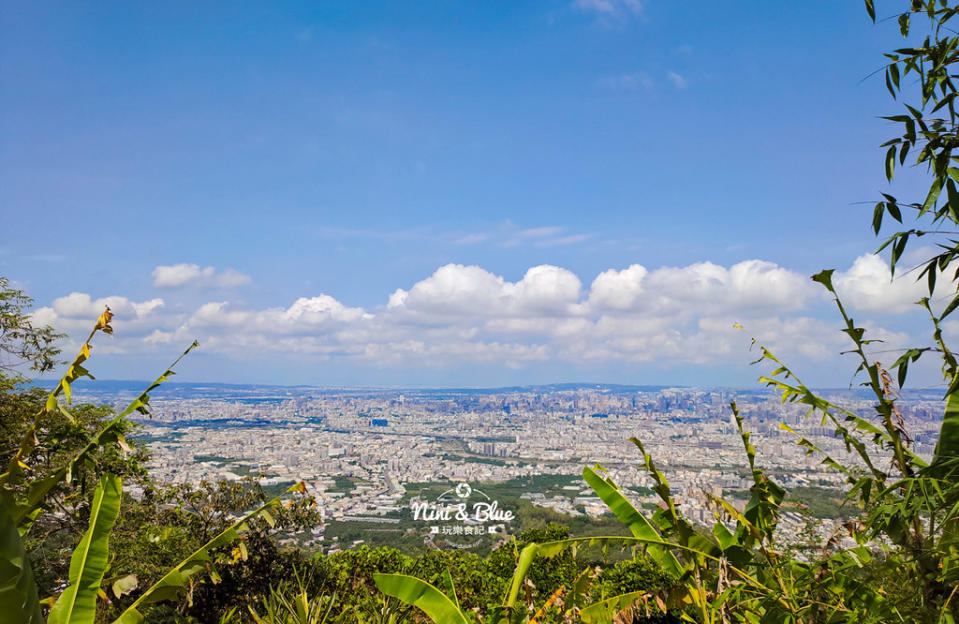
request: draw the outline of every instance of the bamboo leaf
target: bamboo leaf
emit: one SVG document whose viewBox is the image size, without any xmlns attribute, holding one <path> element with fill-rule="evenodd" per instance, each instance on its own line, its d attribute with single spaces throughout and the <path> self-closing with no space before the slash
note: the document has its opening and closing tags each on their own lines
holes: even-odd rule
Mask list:
<svg viewBox="0 0 959 624">
<path fill-rule="evenodd" d="M 878 235 L 881 229 L 883 217 L 885 213 L 885 204 L 882 202 L 878 202 L 874 208 L 872 226 L 873 224 L 874 233 Z"/>
<path fill-rule="evenodd" d="M 957 295 L 947 306 L 944 310 L 939 319 L 940 321 L 953 312 L 959 305 L 959 295 Z"/>
<path fill-rule="evenodd" d="M 824 270 L 812 276 L 813 281 L 815 281 L 825 286 L 828 291 L 833 293 L 835 292 L 832 283 L 832 276 L 835 270 L 830 269 Z"/>
<path fill-rule="evenodd" d="M 744 421 L 738 410 L 735 401 L 731 405 L 735 421 L 746 451 L 748 461 L 754 481 L 754 485 L 750 490 L 750 498 L 745 507 L 743 514 L 745 519 L 737 517 L 741 524 L 746 525 L 745 529 L 749 529 L 751 533 L 753 528 L 759 531 L 761 537 L 771 540 L 778 521 L 779 509 L 785 495 L 783 488 L 767 477 L 762 469 L 755 467 L 755 448 L 750 441 L 750 433 L 744 429 Z"/>
<path fill-rule="evenodd" d="M 942 189 L 943 179 L 939 177 L 937 177 L 931 186 L 921 209 L 920 208 L 919 217 L 935 207 L 937 201 Z"/>
</svg>

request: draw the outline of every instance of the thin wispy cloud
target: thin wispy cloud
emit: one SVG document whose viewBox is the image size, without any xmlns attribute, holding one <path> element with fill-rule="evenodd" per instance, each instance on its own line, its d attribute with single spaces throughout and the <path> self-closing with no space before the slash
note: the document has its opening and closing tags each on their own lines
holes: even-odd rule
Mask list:
<svg viewBox="0 0 959 624">
<path fill-rule="evenodd" d="M 434 240 L 445 235 L 438 233 L 430 227 L 425 226 L 416 228 L 398 229 L 376 229 L 341 227 L 323 227 L 311 228 L 311 234 L 320 238 L 341 239 L 347 239 L 351 238 L 387 241 L 403 241 Z"/>
<path fill-rule="evenodd" d="M 537 238 L 553 236 L 562 232 L 563 228 L 556 226 L 547 226 L 543 227 L 529 228 L 520 232 L 521 236 L 529 238 Z"/>
<path fill-rule="evenodd" d="M 49 263 L 57 263 L 66 261 L 68 257 L 62 254 L 56 254 L 42 253 L 40 254 L 31 254 L 23 257 L 26 259 L 33 261 Z"/>
<path fill-rule="evenodd" d="M 414 228 L 402 230 L 382 230 L 355 228 L 324 227 L 315 230 L 315 235 L 325 238 L 343 239 L 350 238 L 370 239 L 384 241 L 429 241 L 433 243 L 441 241 L 457 246 L 464 245 L 488 245 L 496 247 L 516 247 L 525 245 L 550 246 L 575 243 L 595 236 L 591 234 L 570 234 L 564 227 L 552 225 L 523 228 L 508 220 L 499 226 L 484 230 L 470 232 L 456 231 L 440 231 L 428 228 Z"/>
<path fill-rule="evenodd" d="M 486 244 L 498 247 L 508 248 L 525 246 L 546 247 L 575 244 L 593 238 L 595 234 L 583 233 L 574 234 L 568 233 L 562 226 L 542 226 L 527 228 L 520 228 L 508 221 L 500 227 L 491 231 L 475 232 L 458 236 L 453 240 L 454 244 L 463 245 L 477 245 Z"/>
<path fill-rule="evenodd" d="M 667 79 L 678 89 L 686 89 L 688 85 L 688 80 L 683 76 L 671 70 L 667 72 Z"/>
<path fill-rule="evenodd" d="M 489 240 L 489 234 L 485 233 L 472 233 L 455 239 L 453 242 L 458 245 L 471 245 L 484 243 Z"/>
<path fill-rule="evenodd" d="M 596 84 L 599 88 L 616 92 L 623 92 L 628 93 L 652 90 L 656 85 L 648 73 L 640 71 L 641 72 L 631 72 L 602 78 L 598 80 Z"/>
<path fill-rule="evenodd" d="M 587 241 L 595 237 L 593 234 L 575 234 L 573 235 L 561 236 L 535 242 L 533 246 L 542 247 L 550 247 L 575 244 Z"/>
<path fill-rule="evenodd" d="M 601 89 L 614 92 L 625 93 L 633 93 L 656 90 L 658 80 L 654 80 L 648 72 L 640 71 L 625 73 L 603 77 L 596 81 L 596 86 Z M 689 82 L 687 77 L 673 70 L 668 70 L 665 74 L 665 80 L 675 88 L 682 90 L 688 88 Z"/>
<path fill-rule="evenodd" d="M 572 7 L 576 10 L 593 15 L 599 23 L 608 26 L 618 25 L 633 17 L 640 15 L 642 11 L 642 3 L 638 0 L 573 0 Z"/>
<path fill-rule="evenodd" d="M 249 276 L 230 268 L 219 270 L 211 266 L 203 268 L 196 264 L 182 263 L 168 266 L 157 266 L 152 273 L 154 286 L 162 288 L 172 288 L 188 286 L 198 287 L 229 288 L 245 285 L 251 281 Z"/>
</svg>

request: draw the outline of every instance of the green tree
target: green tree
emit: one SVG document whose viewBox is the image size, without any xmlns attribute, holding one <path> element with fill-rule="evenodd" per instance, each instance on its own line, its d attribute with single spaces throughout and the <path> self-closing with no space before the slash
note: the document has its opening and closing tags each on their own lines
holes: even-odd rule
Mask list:
<svg viewBox="0 0 959 624">
<path fill-rule="evenodd" d="M 54 344 L 64 334 L 57 334 L 52 327 L 34 325 L 28 312 L 34 301 L 21 290 L 11 288 L 9 278 L 0 277 L 0 384 L 5 376 L 18 381 L 24 380 L 19 371 L 24 365 L 28 365 L 31 370 L 42 373 L 52 370 L 58 363 L 56 356 L 61 352 Z"/>
</svg>

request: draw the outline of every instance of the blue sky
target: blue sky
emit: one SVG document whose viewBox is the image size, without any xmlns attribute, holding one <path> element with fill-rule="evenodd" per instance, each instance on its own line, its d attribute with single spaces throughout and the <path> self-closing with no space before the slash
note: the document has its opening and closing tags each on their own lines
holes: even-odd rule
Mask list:
<svg viewBox="0 0 959 624">
<path fill-rule="evenodd" d="M 117 339 L 101 341 L 94 371 L 107 378 L 147 378 L 196 336 L 204 348 L 182 367 L 183 380 L 361 385 L 489 385 L 580 380 L 620 382 L 749 385 L 760 371 L 749 367 L 748 336 L 728 329 L 737 320 L 807 368 L 811 382 L 842 387 L 849 382 L 849 365 L 834 355 L 842 346 L 828 302 L 807 284 L 808 275 L 828 266 L 841 271 L 859 317 L 896 347 L 926 341 L 924 317 L 905 306 L 918 292 L 904 280 L 878 288 L 868 205 L 885 186 L 878 144 L 895 130 L 877 116 L 898 111 L 875 72 L 885 52 L 901 43 L 894 23 L 871 25 L 860 2 L 744 3 L 677 3 L 658 0 L 513 3 L 7 3 L 0 13 L 0 272 L 36 298 L 38 319 L 80 337 L 102 303 L 114 304 Z M 895 188 L 906 194 L 920 183 L 906 179 Z M 880 18 L 900 7 L 879 2 Z"/>
</svg>

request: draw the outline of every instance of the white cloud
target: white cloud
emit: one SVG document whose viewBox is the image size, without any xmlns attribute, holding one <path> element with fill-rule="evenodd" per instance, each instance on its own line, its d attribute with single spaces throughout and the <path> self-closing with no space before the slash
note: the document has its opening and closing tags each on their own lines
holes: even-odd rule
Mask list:
<svg viewBox="0 0 959 624">
<path fill-rule="evenodd" d="M 814 358 L 823 356 L 826 348 L 809 346 L 835 343 L 822 337 L 828 325 L 805 318 L 793 319 L 781 317 L 819 299 L 809 278 L 765 261 L 752 260 L 725 267 L 706 262 L 682 267 L 662 267 L 652 271 L 640 265 L 600 273 L 586 293 L 579 277 L 566 269 L 550 265 L 533 266 L 515 283 L 476 265 L 447 264 L 407 289 L 398 288 L 375 314 L 359 308 L 349 308 L 328 295 L 298 300 L 287 308 L 240 310 L 223 301 L 204 304 L 175 332 L 156 332 L 145 339 L 151 343 L 189 339 L 196 333 L 206 347 L 227 352 L 239 349 L 282 350 L 324 358 L 343 357 L 363 360 L 377 366 L 440 366 L 450 362 L 499 361 L 512 368 L 548 359 L 576 362 L 621 362 L 706 363 L 745 355 L 749 337 L 733 329 L 733 321 L 755 321 L 757 335 L 770 336 L 773 343 Z M 536 234 L 550 237 L 551 230 Z"/>
<path fill-rule="evenodd" d="M 724 320 L 705 318 L 699 321 L 700 332 L 696 340 L 702 348 L 711 349 L 715 352 L 731 352 L 737 344 L 741 344 L 744 336 L 754 337 L 773 352 L 797 353 L 816 361 L 823 361 L 835 356 L 844 346 L 848 346 L 848 339 L 841 333 L 839 325 L 806 316 L 789 318 L 773 317 L 756 318 L 745 321 L 744 328 L 745 332 L 737 329 Z"/>
<path fill-rule="evenodd" d="M 551 247 L 581 243 L 593 238 L 593 235 L 589 234 L 577 234 L 573 235 L 559 236 L 536 242 L 532 245 L 536 247 Z"/>
<path fill-rule="evenodd" d="M 544 226 L 542 227 L 530 228 L 523 230 L 519 233 L 522 237 L 533 238 L 538 238 L 554 236 L 562 232 L 562 228 L 557 226 Z"/>
<path fill-rule="evenodd" d="M 573 0 L 572 6 L 581 11 L 594 14 L 605 20 L 615 19 L 616 20 L 621 20 L 630 16 L 639 15 L 642 10 L 642 4 L 640 0 Z"/>
<path fill-rule="evenodd" d="M 631 93 L 641 91 L 648 91 L 654 88 L 654 82 L 647 72 L 631 72 L 602 78 L 597 81 L 596 85 L 601 88 L 616 92 L 624 92 Z"/>
<path fill-rule="evenodd" d="M 580 279 L 568 270 L 546 264 L 530 268 L 521 281 L 512 283 L 477 266 L 449 264 L 439 268 L 431 277 L 416 283 L 408 292 L 400 288 L 389 297 L 388 309 L 409 318 L 421 317 L 431 322 L 452 317 L 469 318 L 483 318 L 513 316 L 562 316 L 570 313 L 577 304 L 581 288 Z"/>
<path fill-rule="evenodd" d="M 667 78 L 676 88 L 681 89 L 685 89 L 688 85 L 688 80 L 683 76 L 671 70 L 667 72 Z"/>
<path fill-rule="evenodd" d="M 210 266 L 203 268 L 196 264 L 181 263 L 167 266 L 157 266 L 152 273 L 154 286 L 167 288 L 178 287 L 189 285 L 196 286 L 222 288 L 229 288 L 244 285 L 250 282 L 250 277 L 230 268 L 218 272 L 214 267 Z"/>
<path fill-rule="evenodd" d="M 677 267 L 648 268 L 639 264 L 600 272 L 586 288 L 578 275 L 554 265 L 531 266 L 520 279 L 513 282 L 478 265 L 447 264 L 406 288 L 398 288 L 381 305 L 368 309 L 350 306 L 327 294 L 300 297 L 283 306 L 247 307 L 221 299 L 183 309 L 182 304 L 166 307 L 162 298 L 136 302 L 119 296 L 96 299 L 85 293 L 72 293 L 35 312 L 34 319 L 79 334 L 86 332 L 105 304 L 116 310 L 117 348 L 130 352 L 167 344 L 184 346 L 198 338 L 205 350 L 244 361 L 266 352 L 288 354 L 304 361 L 345 359 L 372 367 L 438 367 L 475 362 L 495 362 L 514 368 L 545 361 L 595 365 L 649 363 L 658 367 L 726 363 L 745 364 L 750 336 L 757 336 L 779 353 L 820 361 L 835 355 L 847 343 L 837 324 L 815 318 L 816 311 L 831 313 L 821 289 L 805 276 L 770 262 L 752 259 L 726 266 L 703 262 Z M 900 293 L 872 292 L 869 280 L 884 282 L 873 257 L 863 257 L 835 278 L 856 306 L 886 311 L 899 308 L 889 302 L 905 298 Z M 885 340 L 883 349 L 904 347 L 910 336 L 863 321 L 872 336 Z M 547 239 L 557 233 L 547 228 L 526 232 L 529 237 Z M 733 329 L 734 321 L 745 325 L 747 333 Z"/>
<path fill-rule="evenodd" d="M 269 308 L 261 310 L 233 309 L 228 302 L 210 302 L 201 306 L 174 332 L 155 332 L 148 338 L 152 342 L 157 342 L 184 339 L 198 332 L 220 333 L 224 329 L 245 334 L 280 335 L 284 334 L 305 335 L 337 329 L 353 321 L 372 319 L 373 315 L 367 313 L 361 308 L 348 308 L 332 297 L 325 294 L 310 298 L 300 298 L 287 308 Z"/>
<path fill-rule="evenodd" d="M 487 233 L 472 233 L 456 238 L 453 242 L 456 244 L 470 245 L 483 243 L 489 240 L 489 236 Z"/>
<path fill-rule="evenodd" d="M 601 309 L 626 310 L 638 305 L 644 292 L 642 283 L 648 274 L 648 270 L 642 265 L 635 264 L 624 270 L 608 269 L 595 278 L 592 284 L 590 294 L 590 303 L 594 306 Z"/>
<path fill-rule="evenodd" d="M 867 254 L 857 258 L 849 270 L 841 272 L 837 271 L 833 276 L 833 284 L 843 302 L 854 309 L 876 313 L 899 314 L 916 308 L 915 302 L 929 294 L 925 278 L 917 280 L 920 273 L 915 271 L 891 277 L 888 263 L 877 255 Z M 947 297 L 951 285 L 948 279 L 940 279 L 934 294 L 934 298 Z M 945 273 L 950 274 L 957 268 L 951 265 Z"/>
<path fill-rule="evenodd" d="M 467 234 L 458 234 L 451 240 L 455 244 L 463 245 L 486 244 L 492 244 L 498 247 L 519 247 L 523 246 L 546 247 L 576 244 L 594 238 L 593 234 L 584 233 L 576 234 L 565 233 L 564 228 L 557 226 L 543 226 L 528 228 L 520 228 L 508 220 L 496 229 L 486 232 L 475 232 Z"/>
<path fill-rule="evenodd" d="M 708 262 L 698 263 L 682 267 L 664 267 L 650 272 L 641 265 L 633 265 L 623 270 L 610 269 L 600 274 L 591 285 L 589 303 L 592 311 L 609 313 L 642 312 L 658 315 L 665 314 L 678 315 L 686 317 L 703 314 L 713 315 L 725 312 L 754 316 L 758 313 L 791 311 L 803 308 L 816 294 L 816 289 L 807 277 L 765 261 L 747 260 L 727 268 Z"/>
<path fill-rule="evenodd" d="M 157 298 L 141 302 L 135 302 L 120 296 L 112 296 L 94 300 L 86 293 L 73 292 L 69 295 L 55 299 L 50 308 L 41 308 L 41 310 L 50 310 L 46 314 L 52 313 L 57 318 L 95 321 L 107 306 L 118 318 L 143 318 L 164 305 L 163 299 Z"/>
<path fill-rule="evenodd" d="M 120 296 L 111 296 L 95 299 L 86 293 L 74 292 L 66 296 L 57 298 L 50 305 L 36 309 L 30 318 L 35 325 L 50 325 L 59 332 L 67 333 L 72 339 L 61 345 L 63 352 L 70 354 L 79 348 L 81 340 L 85 338 L 104 309 L 109 306 L 115 317 L 112 324 L 120 340 L 109 343 L 98 341 L 97 351 L 120 353 L 128 351 L 121 343 L 129 344 L 131 338 L 135 340 L 149 329 L 170 324 L 169 315 L 164 314 L 165 301 L 159 297 L 139 302 Z"/>
</svg>

